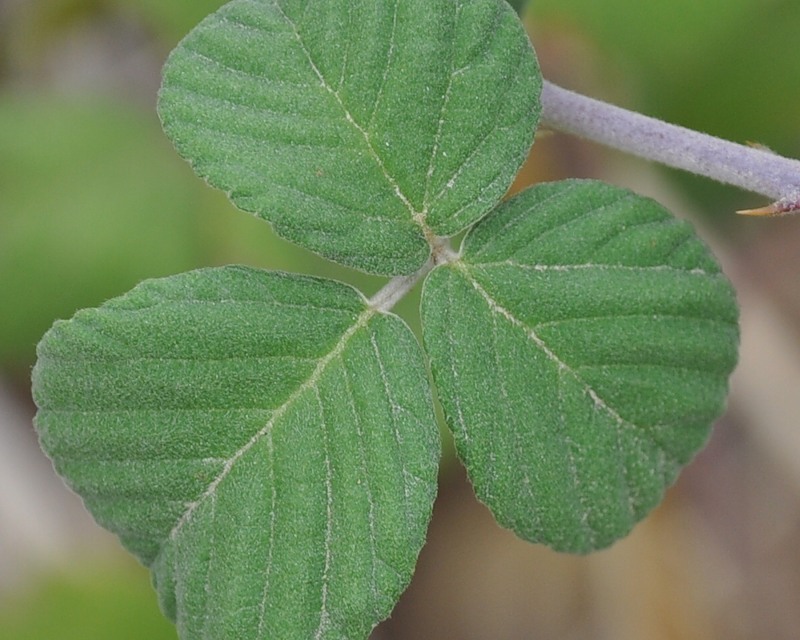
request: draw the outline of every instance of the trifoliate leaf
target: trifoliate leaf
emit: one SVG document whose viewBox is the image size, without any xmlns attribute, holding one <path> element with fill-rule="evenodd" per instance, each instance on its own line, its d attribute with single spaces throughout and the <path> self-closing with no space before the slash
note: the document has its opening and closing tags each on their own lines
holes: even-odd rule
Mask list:
<svg viewBox="0 0 800 640">
<path fill-rule="evenodd" d="M 369 309 L 358 292 L 340 283 L 236 267 L 203 270 L 141 284 L 126 295 L 55 325 L 41 342 L 34 380 L 38 430 L 43 448 L 100 523 L 118 535 L 125 546 L 151 568 L 162 606 L 184 639 L 364 638 L 375 624 L 388 615 L 408 582 L 424 538 L 435 492 L 439 443 L 421 351 L 412 333 L 400 319 Z"/>
<path fill-rule="evenodd" d="M 456 234 L 490 211 L 510 185 L 529 148 L 538 119 L 541 79 L 535 56 L 519 19 L 504 0 L 234 0 L 200 23 L 172 53 L 166 65 L 158 109 L 168 136 L 201 176 L 228 193 L 235 204 L 271 222 L 280 235 L 333 260 L 376 274 L 413 273 L 426 260 L 433 237 Z"/>
<path fill-rule="evenodd" d="M 736 361 L 738 339 L 737 308 L 732 288 L 707 250 L 687 223 L 679 222 L 655 202 L 611 186 L 586 180 L 536 186 L 498 208 L 476 227 L 465 240 L 461 260 L 436 268 L 425 284 L 422 309 L 425 343 L 445 412 L 478 497 L 490 507 L 498 521 L 523 538 L 567 551 L 584 552 L 606 546 L 627 533 L 661 498 L 682 467 L 707 440 L 711 423 L 723 409 L 728 377 Z"/>
</svg>

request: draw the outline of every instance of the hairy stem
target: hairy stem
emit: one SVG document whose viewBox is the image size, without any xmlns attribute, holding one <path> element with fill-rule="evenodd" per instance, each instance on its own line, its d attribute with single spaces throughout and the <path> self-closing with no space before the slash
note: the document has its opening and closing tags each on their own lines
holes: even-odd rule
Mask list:
<svg viewBox="0 0 800 640">
<path fill-rule="evenodd" d="M 757 215 L 776 215 L 800 211 L 800 161 L 783 157 L 767 150 L 738 144 L 632 112 L 567 90 L 545 81 L 542 94 L 542 127 L 576 135 L 640 157 L 730 184 L 775 200 L 772 205 L 759 209 L 739 212 Z"/>
<path fill-rule="evenodd" d="M 396 277 L 391 280 L 368 301 L 370 307 L 380 312 L 388 312 L 421 280 L 435 267 L 442 264 L 451 263 L 459 260 L 460 255 L 451 248 L 449 237 L 435 237 L 431 244 L 431 255 L 428 261 L 414 274 Z"/>
<path fill-rule="evenodd" d="M 369 300 L 368 304 L 371 308 L 384 313 L 390 311 L 395 305 L 401 299 L 434 267 L 433 260 L 429 260 L 420 270 L 413 274 L 406 276 L 399 276 L 392 279 Z"/>
</svg>

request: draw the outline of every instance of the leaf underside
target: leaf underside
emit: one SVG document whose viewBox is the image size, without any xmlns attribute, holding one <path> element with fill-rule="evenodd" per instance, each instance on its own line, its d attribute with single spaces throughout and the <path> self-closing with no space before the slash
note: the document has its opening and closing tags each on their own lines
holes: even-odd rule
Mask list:
<svg viewBox="0 0 800 640">
<path fill-rule="evenodd" d="M 706 441 L 712 421 L 721 413 L 738 347 L 737 308 L 733 290 L 708 251 L 686 223 L 679 222 L 654 202 L 621 189 L 590 181 L 568 181 L 534 187 L 498 208 L 468 234 L 460 261 L 437 268 L 424 285 L 422 312 L 425 344 L 445 413 L 478 497 L 490 507 L 499 522 L 529 541 L 542 542 L 562 551 L 583 552 L 604 547 L 623 536 L 660 500 L 680 469 Z"/>
<path fill-rule="evenodd" d="M 334 282 L 228 266 L 145 282 L 128 294 L 55 325 L 40 344 L 33 389 L 39 409 L 36 420 L 42 446 L 96 518 L 152 569 L 162 608 L 176 622 L 182 638 L 359 638 L 389 613 L 409 581 L 426 532 L 436 485 L 439 446 L 424 364 L 415 337 L 399 318 L 369 310 L 356 290 Z"/>
<path fill-rule="evenodd" d="M 412 273 L 427 259 L 431 237 L 458 234 L 488 212 L 507 190 L 528 151 L 538 120 L 541 79 L 534 54 L 518 17 L 504 0 L 317 0 L 234 0 L 206 19 L 181 42 L 166 62 L 158 109 L 167 135 L 200 176 L 229 194 L 234 204 L 271 222 L 281 236 L 336 261 L 368 272 L 390 275 Z"/>
</svg>

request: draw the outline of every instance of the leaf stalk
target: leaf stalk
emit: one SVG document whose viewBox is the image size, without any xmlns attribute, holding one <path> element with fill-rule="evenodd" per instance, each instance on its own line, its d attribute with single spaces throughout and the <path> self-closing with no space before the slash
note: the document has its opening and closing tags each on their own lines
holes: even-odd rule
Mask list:
<svg viewBox="0 0 800 640">
<path fill-rule="evenodd" d="M 431 244 L 431 255 L 427 262 L 414 274 L 396 277 L 391 280 L 368 301 L 369 307 L 379 312 L 387 313 L 421 280 L 434 268 L 439 265 L 454 262 L 460 258 L 460 254 L 453 250 L 450 244 L 450 239 L 446 237 L 435 237 Z"/>
</svg>

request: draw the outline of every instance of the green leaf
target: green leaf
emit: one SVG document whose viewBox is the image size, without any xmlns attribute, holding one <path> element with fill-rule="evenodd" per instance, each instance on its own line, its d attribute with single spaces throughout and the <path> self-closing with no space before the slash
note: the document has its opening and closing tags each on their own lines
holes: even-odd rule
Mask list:
<svg viewBox="0 0 800 640">
<path fill-rule="evenodd" d="M 27 371 L 34 362 L 34 345 L 57 317 L 70 317 L 79 307 L 95 305 L 145 278 L 190 269 L 211 252 L 204 248 L 202 221 L 210 219 L 212 208 L 219 215 L 219 198 L 208 198 L 184 165 L 165 144 L 156 120 L 124 105 L 113 106 L 65 99 L 22 97 L 7 92 L 0 97 L 0 248 L 0 300 L 8 301 L 0 315 L 0 363 Z M 164 215 L 164 201 L 170 202 L 170 215 Z"/>
<path fill-rule="evenodd" d="M 166 133 L 200 176 L 227 192 L 236 205 L 271 222 L 281 236 L 343 264 L 378 274 L 405 274 L 417 270 L 427 258 L 433 236 L 452 236 L 490 211 L 510 185 L 529 148 L 538 119 L 541 79 L 535 56 L 520 21 L 505 0 L 319 0 L 234 0 L 200 23 L 172 53 L 165 67 L 159 109 Z"/>
<path fill-rule="evenodd" d="M 388 615 L 409 580 L 425 535 L 435 493 L 439 444 L 424 364 L 415 337 L 399 318 L 369 309 L 358 292 L 340 283 L 239 267 L 201 270 L 143 284 L 97 309 L 81 311 L 70 321 L 57 323 L 41 342 L 33 383 L 41 443 L 62 476 L 83 497 L 89 510 L 152 570 L 163 610 L 176 621 L 181 638 L 359 638 Z"/>
<path fill-rule="evenodd" d="M 424 287 L 422 311 L 425 343 L 449 425 L 479 498 L 489 506 L 499 523 L 526 539 L 566 551 L 583 552 L 603 547 L 626 534 L 661 498 L 682 467 L 707 440 L 711 423 L 723 409 L 728 377 L 736 361 L 738 339 L 737 308 L 730 284 L 687 223 L 677 221 L 657 203 L 618 188 L 590 181 L 569 181 L 533 187 L 497 209 L 474 229 L 465 240 L 461 260 L 434 269 Z"/>
<path fill-rule="evenodd" d="M 223 4 L 225 0 L 193 0 L 189 2 L 165 2 L 161 0 L 115 0 L 115 4 L 120 5 L 156 29 L 161 36 L 168 41 L 171 46 L 187 33 L 190 29 L 211 12 L 216 10 Z"/>
</svg>

